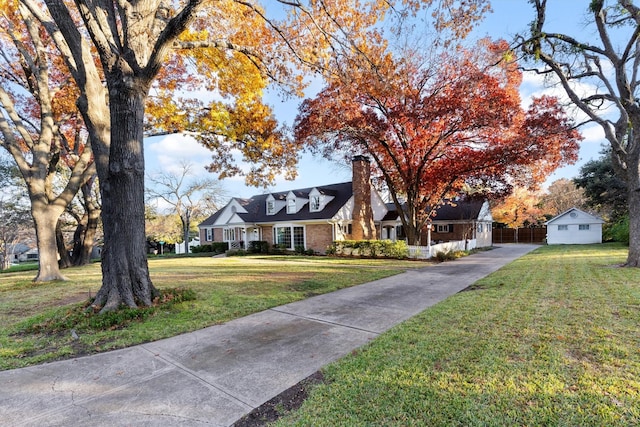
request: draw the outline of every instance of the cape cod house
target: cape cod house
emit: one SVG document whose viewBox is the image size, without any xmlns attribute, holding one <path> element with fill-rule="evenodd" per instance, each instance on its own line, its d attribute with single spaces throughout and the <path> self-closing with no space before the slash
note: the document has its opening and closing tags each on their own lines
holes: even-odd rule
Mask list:
<svg viewBox="0 0 640 427">
<path fill-rule="evenodd" d="M 369 160 L 363 156 L 356 156 L 353 160 L 353 180 L 349 182 L 288 191 L 257 195 L 248 199 L 234 198 L 224 207 L 199 225 L 200 241 L 202 245 L 214 242 L 228 242 L 230 248 L 244 248 L 252 241 L 266 241 L 273 245 L 293 250 L 299 247 L 323 254 L 331 243 L 338 240 L 403 239 L 404 235 L 394 204 L 386 204 L 380 194 L 371 186 Z M 462 202 L 441 207 L 434 221 L 431 241 L 447 241 L 453 239 L 479 239 L 477 246 L 491 246 L 491 216 L 486 202 Z"/>
</svg>

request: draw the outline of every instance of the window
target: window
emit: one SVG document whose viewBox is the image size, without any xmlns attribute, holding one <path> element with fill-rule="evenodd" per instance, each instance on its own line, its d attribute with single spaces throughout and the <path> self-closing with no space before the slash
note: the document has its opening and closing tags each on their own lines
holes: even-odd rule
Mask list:
<svg viewBox="0 0 640 427">
<path fill-rule="evenodd" d="M 478 223 L 477 226 L 477 231 L 478 233 L 482 233 L 483 231 L 483 225 L 482 223 Z"/>
<path fill-rule="evenodd" d="M 205 240 L 208 241 L 213 241 L 213 229 L 209 228 L 208 228 L 206 229 L 205 230 Z"/>
<path fill-rule="evenodd" d="M 274 227 L 274 243 L 284 248 L 290 249 L 294 249 L 298 246 L 305 246 L 304 226 L 285 226 L 283 227 Z"/>
<path fill-rule="evenodd" d="M 235 241 L 236 239 L 235 233 L 235 229 L 231 228 L 227 228 L 229 229 L 224 229 L 224 241 Z"/>
<path fill-rule="evenodd" d="M 276 227 L 275 230 L 275 243 L 286 248 L 291 248 L 291 227 Z"/>
<path fill-rule="evenodd" d="M 437 230 L 435 230 L 439 233 L 450 233 L 452 230 L 452 228 L 450 224 L 442 225 L 438 224 L 437 226 Z"/>
<path fill-rule="evenodd" d="M 296 202 L 295 198 L 290 198 L 288 199 L 287 200 L 287 213 L 290 214 L 296 213 Z"/>
<path fill-rule="evenodd" d="M 315 212 L 319 211 L 320 209 L 320 196 L 312 196 L 311 198 L 310 207 L 310 211 Z"/>
<path fill-rule="evenodd" d="M 568 225 L 558 225 L 558 231 L 568 231 Z"/>
<path fill-rule="evenodd" d="M 579 224 L 579 230 L 582 231 L 588 231 L 590 229 L 590 225 L 588 224 Z"/>
<path fill-rule="evenodd" d="M 304 227 L 298 226 L 300 227 L 293 227 L 293 237 L 294 249 L 299 246 L 305 247 L 304 246 L 305 242 L 304 241 Z"/>
<path fill-rule="evenodd" d="M 268 215 L 272 215 L 275 214 L 275 202 L 272 200 L 268 200 L 267 203 L 267 213 Z"/>
<path fill-rule="evenodd" d="M 342 233 L 345 234 L 352 234 L 352 225 L 350 222 L 349 224 L 345 224 L 341 226 Z"/>
</svg>

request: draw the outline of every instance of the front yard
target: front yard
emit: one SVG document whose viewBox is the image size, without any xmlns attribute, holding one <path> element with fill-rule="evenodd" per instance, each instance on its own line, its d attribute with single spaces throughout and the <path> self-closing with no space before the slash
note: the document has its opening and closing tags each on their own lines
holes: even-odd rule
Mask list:
<svg viewBox="0 0 640 427">
<path fill-rule="evenodd" d="M 195 292 L 195 299 L 139 312 L 118 313 L 96 321 L 96 316 L 83 315 L 83 307 L 100 286 L 101 276 L 99 264 L 63 271 L 69 281 L 43 284 L 33 284 L 34 271 L 0 274 L 0 370 L 15 368 L 53 360 L 114 349 L 168 337 L 209 326 L 314 295 L 329 292 L 402 272 L 409 268 L 422 267 L 426 264 L 407 261 L 334 259 L 322 257 L 237 257 L 229 258 L 193 258 L 150 259 L 149 266 L 153 282 L 159 289 L 186 288 Z"/>
<path fill-rule="evenodd" d="M 359 351 L 324 369 L 324 383 L 314 387 L 301 409 L 278 421 L 279 426 L 554 426 L 640 426 L 640 269 L 626 269 L 615 267 L 626 259 L 626 248 L 612 245 L 589 246 L 545 246 L 478 282 L 468 291 L 456 295 L 391 330 Z"/>
</svg>

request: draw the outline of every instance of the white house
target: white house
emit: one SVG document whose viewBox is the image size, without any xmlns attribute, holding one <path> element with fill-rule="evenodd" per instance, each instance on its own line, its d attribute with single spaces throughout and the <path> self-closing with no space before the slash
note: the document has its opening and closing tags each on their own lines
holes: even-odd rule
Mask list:
<svg viewBox="0 0 640 427">
<path fill-rule="evenodd" d="M 600 218 L 580 210 L 574 207 L 558 215 L 545 223 L 547 226 L 547 244 L 583 244 L 602 243 L 602 224 L 605 222 Z"/>
</svg>

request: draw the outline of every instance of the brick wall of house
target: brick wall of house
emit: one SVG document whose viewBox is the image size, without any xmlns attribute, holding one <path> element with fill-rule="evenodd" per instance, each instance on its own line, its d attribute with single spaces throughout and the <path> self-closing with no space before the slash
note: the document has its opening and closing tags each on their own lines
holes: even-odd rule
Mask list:
<svg viewBox="0 0 640 427">
<path fill-rule="evenodd" d="M 269 243 L 269 245 L 273 245 L 273 227 L 269 226 L 263 226 L 262 225 L 260 234 L 263 241 L 265 241 Z"/>
<path fill-rule="evenodd" d="M 214 228 L 213 233 L 213 241 L 218 242 L 222 242 L 223 240 L 223 229 L 219 228 Z"/>
<path fill-rule="evenodd" d="M 332 227 L 330 224 L 314 224 L 306 226 L 306 241 L 307 249 L 311 249 L 317 252 L 325 254 L 327 247 L 333 242 Z"/>
</svg>

